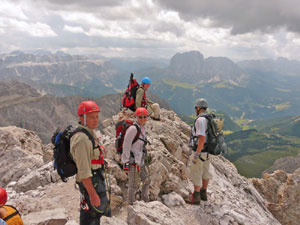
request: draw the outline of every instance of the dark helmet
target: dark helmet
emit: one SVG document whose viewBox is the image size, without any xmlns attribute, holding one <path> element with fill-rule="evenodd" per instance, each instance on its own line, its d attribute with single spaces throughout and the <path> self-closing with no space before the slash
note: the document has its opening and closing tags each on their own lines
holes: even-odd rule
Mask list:
<svg viewBox="0 0 300 225">
<path fill-rule="evenodd" d="M 208 108 L 208 103 L 206 99 L 202 98 L 198 99 L 197 99 L 195 103 L 195 106 L 199 106 L 201 108 Z"/>
</svg>

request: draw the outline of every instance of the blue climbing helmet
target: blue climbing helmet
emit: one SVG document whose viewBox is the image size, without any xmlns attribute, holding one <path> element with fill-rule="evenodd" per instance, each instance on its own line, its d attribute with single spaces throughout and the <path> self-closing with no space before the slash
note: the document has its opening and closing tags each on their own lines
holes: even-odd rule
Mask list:
<svg viewBox="0 0 300 225">
<path fill-rule="evenodd" d="M 147 84 L 151 84 L 151 81 L 149 77 L 145 77 L 142 79 L 142 83 Z"/>
</svg>

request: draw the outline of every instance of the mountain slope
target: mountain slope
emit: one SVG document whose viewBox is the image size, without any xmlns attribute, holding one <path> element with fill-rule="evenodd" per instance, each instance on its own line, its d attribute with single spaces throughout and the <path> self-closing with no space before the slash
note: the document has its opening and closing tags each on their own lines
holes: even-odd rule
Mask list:
<svg viewBox="0 0 300 225">
<path fill-rule="evenodd" d="M 15 53 L 0 55 L 0 80 L 17 80 L 31 85 L 37 89 L 42 93 L 65 96 L 69 94 L 70 89 L 74 88 L 71 94 L 75 93 L 75 95 L 83 94 L 83 96 L 94 97 L 99 97 L 106 94 L 116 93 L 116 90 L 112 86 L 111 81 L 113 77 L 117 76 L 118 71 L 108 63 L 100 59 L 94 60 L 90 60 L 84 56 L 74 56 L 66 54 L 54 54 L 42 55 L 26 54 L 22 52 L 15 52 Z M 76 93 L 76 88 L 78 88 Z"/>
<path fill-rule="evenodd" d="M 261 177 L 262 172 L 272 166 L 274 162 L 278 159 L 282 157 L 291 156 L 295 156 L 299 154 L 300 150 L 300 140 L 299 138 L 270 134 L 259 132 L 253 128 L 249 130 L 241 131 L 233 133 L 234 134 L 227 135 L 225 139 L 228 147 L 228 154 L 225 155 L 225 157 L 235 164 L 240 174 L 241 174 L 247 177 Z"/>
<path fill-rule="evenodd" d="M 258 120 L 250 123 L 249 126 L 254 127 L 259 130 L 265 132 L 278 134 L 283 135 L 300 137 L 300 115 L 296 116 L 294 116 L 280 117 L 262 120 Z"/>
<path fill-rule="evenodd" d="M 106 95 L 96 99 L 77 96 L 63 97 L 43 96 L 28 85 L 15 81 L 10 81 L 6 82 L 0 82 L 0 126 L 9 126 L 13 125 L 19 127 L 35 131 L 40 137 L 44 143 L 48 143 L 50 140 L 53 133 L 57 127 L 63 128 L 71 124 L 75 125 L 77 122 L 77 108 L 80 102 L 89 99 L 94 100 L 99 106 L 101 111 L 100 116 L 101 121 L 116 114 L 120 111 L 121 98 L 121 94 Z M 158 96 L 149 94 L 149 98 L 159 103 L 162 108 L 170 109 L 169 104 Z"/>
</svg>

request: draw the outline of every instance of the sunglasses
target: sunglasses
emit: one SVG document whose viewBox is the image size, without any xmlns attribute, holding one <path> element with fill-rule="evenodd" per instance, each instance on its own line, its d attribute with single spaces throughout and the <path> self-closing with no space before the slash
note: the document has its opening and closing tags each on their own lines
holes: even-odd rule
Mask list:
<svg viewBox="0 0 300 225">
<path fill-rule="evenodd" d="M 144 118 L 145 119 L 149 117 L 147 116 L 138 116 L 139 119 L 143 119 Z"/>
</svg>

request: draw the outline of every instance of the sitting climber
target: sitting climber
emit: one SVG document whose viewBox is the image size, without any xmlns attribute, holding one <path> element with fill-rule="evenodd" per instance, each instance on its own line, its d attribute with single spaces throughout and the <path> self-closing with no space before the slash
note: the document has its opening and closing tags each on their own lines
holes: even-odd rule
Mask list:
<svg viewBox="0 0 300 225">
<path fill-rule="evenodd" d="M 160 120 L 160 107 L 158 103 L 155 103 L 146 97 L 146 93 L 150 87 L 151 81 L 149 77 L 145 77 L 142 79 L 142 83 L 141 85 L 138 89 L 136 95 L 136 108 L 143 107 L 147 108 L 147 110 L 152 119 L 156 120 Z"/>
<path fill-rule="evenodd" d="M 19 212 L 18 211 L 15 207 L 9 205 L 5 205 L 7 201 L 7 193 L 5 189 L 0 187 L 0 218 L 4 220 L 2 221 L 5 221 L 7 225 L 24 225 Z M 0 224 L 6 224 L 4 223 L 0 221 Z"/>
</svg>

